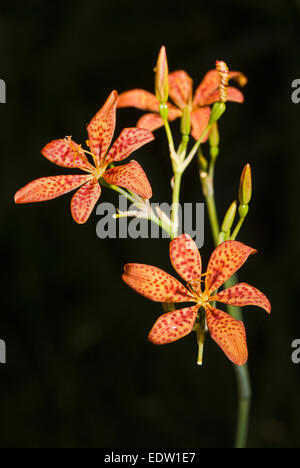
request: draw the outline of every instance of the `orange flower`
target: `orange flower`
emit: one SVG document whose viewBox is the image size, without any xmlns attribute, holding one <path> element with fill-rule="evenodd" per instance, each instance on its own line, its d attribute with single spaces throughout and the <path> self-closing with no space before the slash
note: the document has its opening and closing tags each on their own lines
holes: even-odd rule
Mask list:
<svg viewBox="0 0 300 468">
<path fill-rule="evenodd" d="M 193 330 L 200 306 L 205 309 L 207 325 L 211 336 L 231 361 L 238 365 L 242 365 L 247 361 L 248 355 L 245 330 L 243 323 L 235 319 L 228 314 L 215 308 L 211 303 L 216 301 L 237 306 L 256 305 L 271 313 L 271 304 L 265 295 L 255 288 L 245 283 L 241 283 L 220 292 L 215 293 L 245 262 L 250 255 L 257 251 L 237 241 L 226 241 L 219 245 L 212 254 L 208 264 L 207 273 L 202 274 L 202 263 L 200 254 L 195 243 L 188 234 L 183 234 L 172 241 L 170 245 L 170 257 L 174 268 L 181 278 L 187 283 L 187 288 L 169 274 L 156 267 L 142 264 L 126 264 L 123 279 L 133 290 L 154 301 L 165 303 L 182 303 L 195 302 L 196 305 L 166 313 L 157 320 L 149 334 L 149 340 L 155 344 L 165 344 L 173 342 L 187 335 Z M 205 287 L 203 291 L 201 285 L 203 276 L 205 276 Z"/>
<path fill-rule="evenodd" d="M 175 105 L 167 103 L 169 111 L 168 115 L 168 119 L 172 121 L 183 115 L 183 111 L 186 106 L 190 108 L 191 116 L 192 135 L 197 141 L 201 137 L 208 124 L 210 118 L 211 110 L 209 106 L 220 100 L 220 93 L 219 89 L 220 79 L 219 74 L 217 70 L 212 70 L 207 73 L 201 83 L 196 90 L 193 98 L 193 82 L 190 76 L 184 70 L 180 70 L 169 73 L 169 94 Z M 155 95 L 148 92 L 142 89 L 135 89 L 120 94 L 117 107 L 134 107 L 151 112 L 141 117 L 136 126 L 153 131 L 161 127 L 163 122 L 159 114 L 159 102 Z M 243 94 L 237 89 L 233 87 L 228 87 L 227 100 L 239 103 L 244 101 Z M 229 79 L 235 79 L 242 87 L 247 83 L 247 79 L 241 72 L 229 72 Z"/>
<path fill-rule="evenodd" d="M 64 175 L 40 178 L 29 183 L 15 194 L 15 202 L 19 204 L 50 200 L 80 187 L 73 197 L 71 203 L 71 210 L 74 220 L 80 224 L 85 223 L 88 219 L 101 194 L 99 179 L 103 178 L 107 183 L 119 186 L 132 191 L 143 198 L 148 199 L 152 197 L 152 190 L 149 182 L 142 168 L 136 161 L 120 166 L 107 169 L 111 163 L 121 161 L 126 158 L 134 151 L 155 138 L 148 130 L 136 128 L 125 128 L 108 152 L 115 129 L 116 109 L 118 93 L 113 90 L 104 105 L 93 118 L 87 128 L 89 139 L 88 144 L 90 151 L 83 150 L 81 146 L 72 141 L 70 137 L 53 141 L 48 144 L 43 148 L 42 153 L 47 159 L 61 167 L 72 168 L 77 168 L 87 173 L 86 175 Z M 92 157 L 94 165 L 90 163 L 86 154 Z"/>
</svg>

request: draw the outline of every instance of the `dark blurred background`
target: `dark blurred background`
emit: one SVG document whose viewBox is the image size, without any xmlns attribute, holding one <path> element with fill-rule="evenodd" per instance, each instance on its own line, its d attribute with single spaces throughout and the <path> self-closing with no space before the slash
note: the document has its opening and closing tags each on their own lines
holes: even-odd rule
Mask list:
<svg viewBox="0 0 300 468">
<path fill-rule="evenodd" d="M 150 263 L 171 271 L 168 255 L 168 240 L 99 240 L 96 235 L 97 214 L 82 226 L 76 225 L 69 214 L 70 194 L 47 203 L 17 206 L 13 202 L 13 193 L 32 179 L 68 172 L 49 163 L 40 153 L 41 148 L 53 139 L 72 134 L 76 141 L 86 141 L 85 125 L 101 106 L 112 89 L 122 91 L 137 87 L 153 91 L 153 69 L 160 46 L 166 44 L 170 70 L 186 69 L 197 86 L 205 72 L 214 67 L 216 58 L 226 60 L 232 69 L 241 70 L 249 77 L 244 106 L 231 104 L 221 123 L 221 151 L 216 174 L 217 202 L 221 215 L 236 196 L 241 171 L 244 163 L 251 162 L 254 179 L 254 194 L 249 217 L 238 239 L 258 249 L 260 253 L 249 260 L 240 273 L 240 279 L 256 286 L 270 297 L 273 307 L 271 318 L 257 308 L 244 308 L 250 356 L 249 363 L 253 388 L 253 401 L 249 439 L 249 447 L 300 447 L 300 367 L 291 363 L 291 340 L 300 337 L 300 315 L 296 300 L 299 289 L 299 135 L 300 107 L 291 103 L 291 82 L 300 76 L 300 1 L 266 0 L 176 2 L 168 0 L 157 2 L 97 0 L 2 2 L 0 9 L 0 77 L 7 83 L 7 103 L 0 106 L 1 132 L 1 255 L 2 263 L 0 337 L 7 343 L 7 364 L 0 367 L 0 447 L 230 447 L 233 443 L 236 415 L 236 385 L 232 365 L 211 339 L 207 340 L 203 368 L 196 366 L 197 347 L 194 334 L 169 346 L 156 347 L 147 342 L 147 333 L 161 311 L 160 307 L 136 294 L 121 282 L 122 267 L 127 261 Z M 169 201 L 171 170 L 163 131 L 157 131 L 155 141 L 136 153 L 153 186 L 155 202 Z M 197 167 L 194 163 L 183 179 L 182 200 L 188 202 L 203 201 L 198 179 Z M 133 126 L 142 113 L 133 109 L 118 110 L 117 133 L 125 126 Z M 203 256 L 206 263 L 212 248 L 207 219 Z M 104 188 L 101 201 L 118 200 L 111 192 Z"/>
</svg>

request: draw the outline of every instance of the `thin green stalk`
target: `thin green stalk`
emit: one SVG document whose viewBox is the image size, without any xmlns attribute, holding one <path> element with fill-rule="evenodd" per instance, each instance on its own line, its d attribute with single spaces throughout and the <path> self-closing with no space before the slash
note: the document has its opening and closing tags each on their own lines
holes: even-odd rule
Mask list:
<svg viewBox="0 0 300 468">
<path fill-rule="evenodd" d="M 231 240 L 235 240 L 242 226 L 245 219 L 246 218 L 240 218 L 235 228 L 233 233 L 230 238 Z"/>
<path fill-rule="evenodd" d="M 237 423 L 235 441 L 235 448 L 245 448 L 247 444 L 247 440 L 251 402 L 251 386 L 248 365 L 246 364 L 243 366 L 234 366 L 237 380 L 238 394 L 239 395 Z M 230 315 L 237 320 L 243 321 L 243 315 L 240 307 L 227 305 L 227 310 Z M 226 289 L 231 287 L 238 283 L 236 275 L 235 274 L 225 284 Z"/>
</svg>

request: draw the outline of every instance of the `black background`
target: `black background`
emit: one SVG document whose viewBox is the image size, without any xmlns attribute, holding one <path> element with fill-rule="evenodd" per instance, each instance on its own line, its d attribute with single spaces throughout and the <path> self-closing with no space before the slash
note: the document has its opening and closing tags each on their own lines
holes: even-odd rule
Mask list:
<svg viewBox="0 0 300 468">
<path fill-rule="evenodd" d="M 156 348 L 147 341 L 147 333 L 162 309 L 129 289 L 121 280 L 122 267 L 127 261 L 150 263 L 172 271 L 168 260 L 168 240 L 101 240 L 96 237 L 96 214 L 83 226 L 76 225 L 70 216 L 69 195 L 47 203 L 14 206 L 13 195 L 19 188 L 35 178 L 64 173 L 40 155 L 41 148 L 53 139 L 72 134 L 76 141 L 86 141 L 85 126 L 113 89 L 120 91 L 138 87 L 153 91 L 153 69 L 160 46 L 166 44 L 170 70 L 186 69 L 198 84 L 206 71 L 213 68 L 216 59 L 226 60 L 232 69 L 243 71 L 249 78 L 243 106 L 231 104 L 221 123 L 221 151 L 216 174 L 217 202 L 221 215 L 236 196 L 240 173 L 244 164 L 250 162 L 253 170 L 254 192 L 250 213 L 238 239 L 260 250 L 241 270 L 240 279 L 258 287 L 270 297 L 273 307 L 271 318 L 258 308 L 244 308 L 250 356 L 249 363 L 253 388 L 253 401 L 249 440 L 249 447 L 299 447 L 300 395 L 299 368 L 291 362 L 291 341 L 300 337 L 300 319 L 296 300 L 299 292 L 299 135 L 300 107 L 291 103 L 291 82 L 300 76 L 299 25 L 300 1 L 268 0 L 173 2 L 150 2 L 97 0 L 50 2 L 32 0 L 25 2 L 11 1 L 1 5 L 0 24 L 1 77 L 7 83 L 7 103 L 0 106 L 1 132 L 1 257 L 2 263 L 0 336 L 7 344 L 7 364 L 0 367 L 0 446 L 5 447 L 231 447 L 233 439 L 236 415 L 236 387 L 232 365 L 211 339 L 207 340 L 203 369 L 196 366 L 197 348 L 193 334 L 169 346 Z M 155 202 L 170 201 L 169 181 L 172 175 L 163 131 L 158 130 L 154 141 L 134 155 L 143 166 L 153 186 Z M 192 203 L 203 201 L 198 179 L 197 166 L 193 163 L 184 176 L 181 200 Z M 116 136 L 123 127 L 134 125 L 141 114 L 137 109 L 118 110 Z M 206 219 L 206 237 L 202 255 L 206 263 L 213 248 Z M 118 200 L 104 188 L 101 201 Z"/>
</svg>

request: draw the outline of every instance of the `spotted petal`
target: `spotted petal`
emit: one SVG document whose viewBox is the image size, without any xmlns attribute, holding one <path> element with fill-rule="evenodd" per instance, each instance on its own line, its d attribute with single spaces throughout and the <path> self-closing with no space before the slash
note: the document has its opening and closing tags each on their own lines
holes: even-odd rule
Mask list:
<svg viewBox="0 0 300 468">
<path fill-rule="evenodd" d="M 245 364 L 248 358 L 248 353 L 245 328 L 243 323 L 235 319 L 228 314 L 220 310 L 214 308 L 210 306 L 205 306 L 207 323 L 210 334 L 213 339 L 220 347 L 229 359 L 235 364 L 240 366 Z"/>
<path fill-rule="evenodd" d="M 170 256 L 172 264 L 174 268 L 181 277 L 183 279 L 187 282 L 189 282 L 194 279 L 200 279 L 201 275 L 202 266 L 201 257 L 198 249 L 196 244 L 191 237 L 187 234 L 183 234 L 173 240 L 170 244 Z"/>
<path fill-rule="evenodd" d="M 104 180 L 110 184 L 119 186 L 128 189 L 132 191 L 143 198 L 148 199 L 152 198 L 152 189 L 147 177 L 141 166 L 135 161 L 131 161 L 130 163 L 107 170 L 103 175 Z"/>
<path fill-rule="evenodd" d="M 172 276 L 157 267 L 141 264 L 127 264 L 124 268 L 124 273 L 122 277 L 126 284 L 140 294 L 149 299 L 156 302 L 169 303 L 194 302 L 194 299 L 190 295 L 187 289 L 178 281 Z"/>
<path fill-rule="evenodd" d="M 87 128 L 89 137 L 89 142 L 91 151 L 96 157 L 99 165 L 100 161 L 104 158 L 107 151 L 110 145 L 114 132 L 115 128 L 116 112 L 116 106 L 118 97 L 118 93 L 116 91 L 112 91 L 112 92 L 106 101 L 104 105 L 93 118 Z"/>
<path fill-rule="evenodd" d="M 210 107 L 204 107 L 195 110 L 191 112 L 191 122 L 192 130 L 191 132 L 193 137 L 197 140 L 199 140 L 202 136 L 209 122 L 211 113 Z M 209 136 L 209 132 L 207 132 L 207 133 L 203 139 L 204 144 L 207 140 Z"/>
<path fill-rule="evenodd" d="M 89 169 L 92 167 L 89 163 L 83 151 L 78 144 L 77 144 L 70 139 L 59 139 L 51 142 L 45 146 L 42 150 L 42 154 L 49 160 L 57 165 L 62 167 L 73 168 L 78 168 Z"/>
<path fill-rule="evenodd" d="M 120 135 L 113 145 L 108 154 L 105 160 L 105 164 L 109 164 L 114 161 L 120 161 L 128 157 L 131 153 L 154 139 L 153 134 L 149 131 L 144 129 L 138 128 L 125 128 Z"/>
<path fill-rule="evenodd" d="M 219 76 L 217 70 L 210 70 L 205 76 L 203 80 L 198 87 L 195 93 L 194 100 L 193 102 L 194 106 L 206 106 L 218 101 L 220 97 L 216 98 L 219 92 L 218 90 L 219 84 Z M 239 91 L 234 89 L 229 87 L 228 92 L 228 100 L 236 102 L 243 102 L 243 95 Z M 247 82 L 247 78 L 240 72 L 233 71 L 229 73 L 230 79 L 234 79 L 238 82 L 240 86 L 244 86 Z M 212 100 L 212 95 L 214 95 L 214 100 Z M 233 89 L 236 91 L 232 91 Z"/>
<path fill-rule="evenodd" d="M 180 71 L 175 71 L 169 74 L 169 92 L 170 96 L 176 105 L 181 109 L 182 109 L 191 102 L 192 98 L 192 94 L 193 82 L 190 76 L 183 70 L 178 70 Z"/>
<path fill-rule="evenodd" d="M 71 210 L 73 218 L 78 224 L 82 224 L 87 221 L 93 209 L 99 198 L 101 193 L 101 189 L 99 184 L 97 180 L 93 179 L 87 183 L 80 188 L 74 195 L 71 201 Z"/>
<path fill-rule="evenodd" d="M 154 112 L 159 112 L 159 103 L 155 95 L 145 90 L 141 89 L 134 89 L 120 94 L 117 105 L 118 108 L 130 107 L 134 107 L 142 110 L 146 110 Z"/>
<path fill-rule="evenodd" d="M 209 263 L 207 268 L 206 285 L 210 293 L 214 291 L 224 284 L 245 262 L 248 259 L 249 255 L 256 253 L 256 250 L 237 241 L 226 241 L 221 244 L 215 249 L 210 258 Z"/>
<path fill-rule="evenodd" d="M 218 89 L 219 83 L 219 76 L 217 71 L 215 70 L 210 70 L 204 77 L 204 78 L 196 90 L 193 103 L 194 106 L 206 106 L 207 104 L 207 100 L 213 92 L 217 89 Z"/>
<path fill-rule="evenodd" d="M 252 305 L 260 307 L 267 311 L 269 314 L 271 311 L 271 305 L 269 301 L 265 295 L 260 291 L 252 286 L 245 283 L 240 283 L 217 294 L 210 299 L 213 301 L 217 301 L 235 306 L 243 306 Z"/>
<path fill-rule="evenodd" d="M 37 202 L 53 199 L 71 191 L 79 187 L 90 180 L 93 177 L 90 175 L 62 175 L 60 176 L 46 177 L 34 180 L 19 190 L 15 195 L 15 202 L 19 204 Z"/>
<path fill-rule="evenodd" d="M 199 306 L 195 306 L 170 312 L 167 313 L 159 317 L 159 318 L 155 323 L 149 334 L 148 339 L 153 343 L 157 345 L 167 344 L 175 341 L 182 338 L 188 334 L 193 330 L 194 325 L 197 315 Z"/>
</svg>

